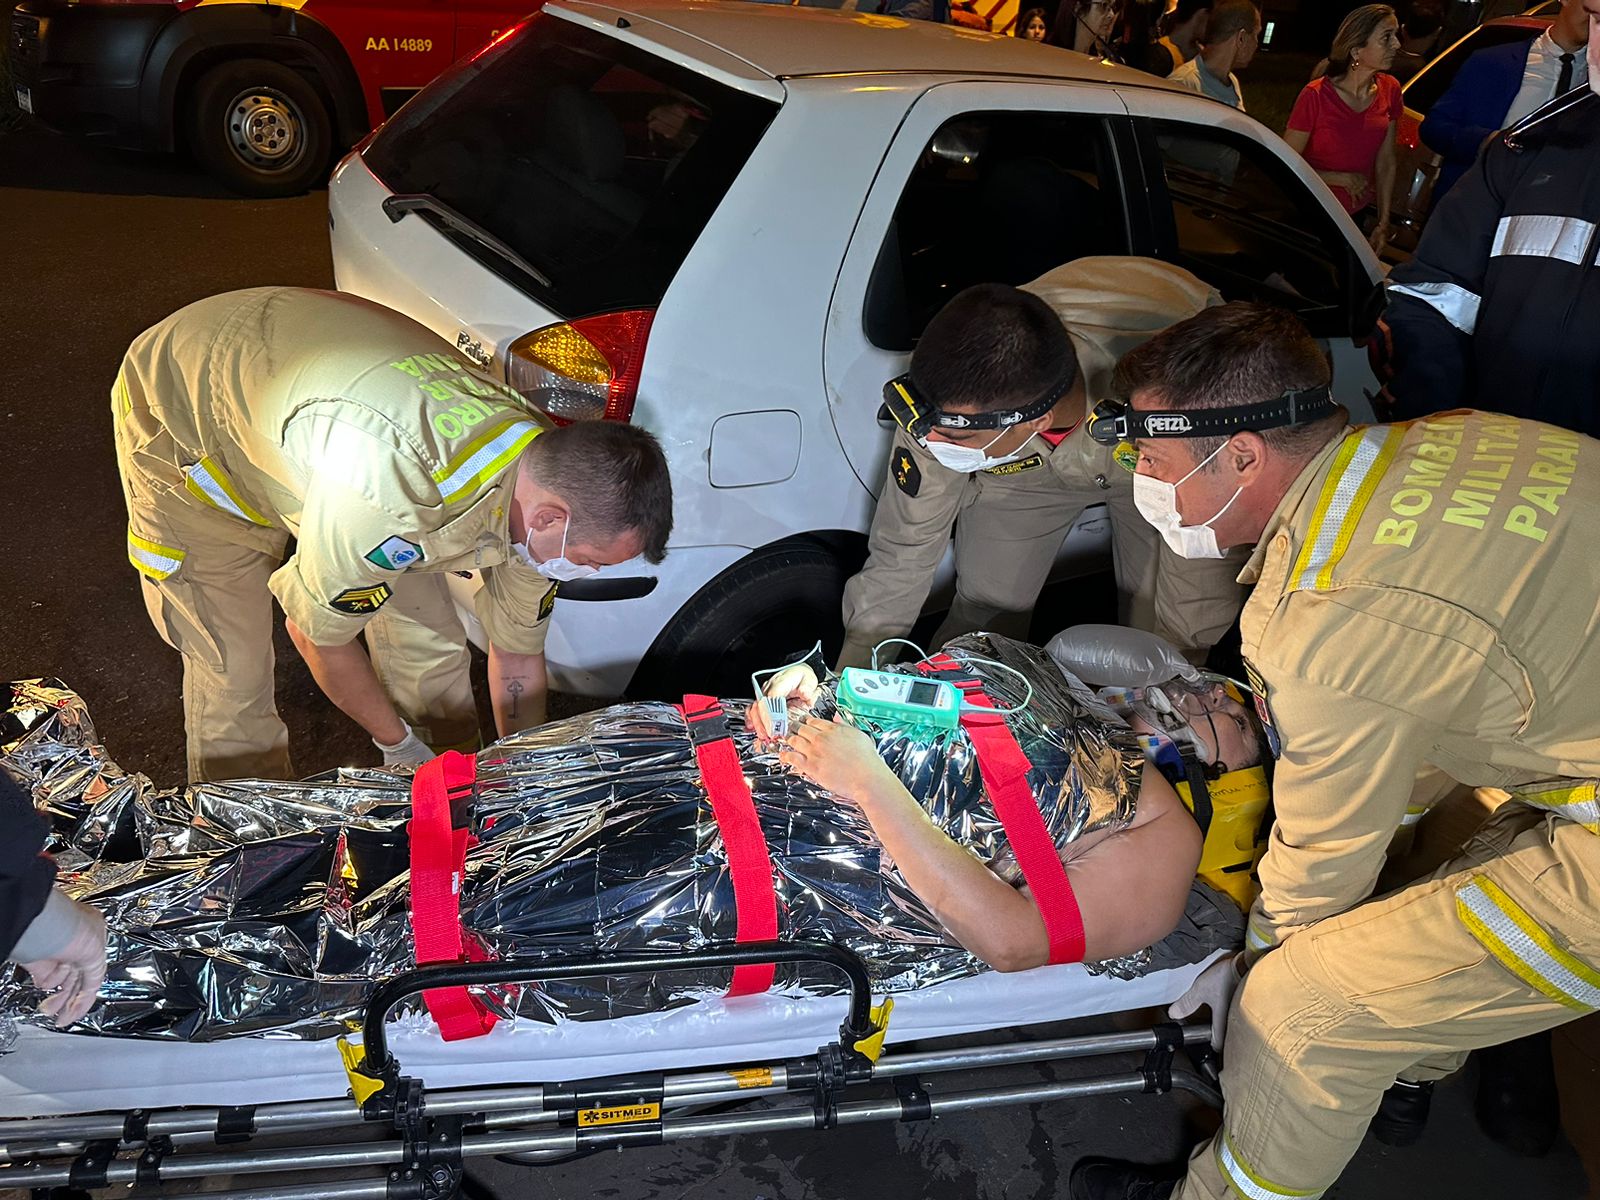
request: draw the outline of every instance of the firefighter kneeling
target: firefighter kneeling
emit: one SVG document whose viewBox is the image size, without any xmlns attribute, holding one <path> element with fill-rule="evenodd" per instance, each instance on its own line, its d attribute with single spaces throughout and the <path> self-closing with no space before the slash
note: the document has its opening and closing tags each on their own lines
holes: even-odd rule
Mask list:
<svg viewBox="0 0 1600 1200">
<path fill-rule="evenodd" d="M 1105 1160 L 1079 1162 L 1071 1179 L 1074 1200 L 1320 1197 L 1336 1181 L 1393 1081 L 1439 1079 L 1470 1051 L 1548 1029 L 1600 1007 L 1600 799 L 1600 729 L 1592 703 L 1600 684 L 1600 643 L 1592 636 L 1600 570 L 1591 534 L 1600 520 L 1600 443 L 1552 425 L 1464 410 L 1406 424 L 1352 427 L 1328 398 L 1329 365 L 1293 315 L 1237 303 L 1198 314 L 1126 356 L 1117 374 L 1130 406 L 1102 405 L 1094 432 L 1136 444 L 1139 508 L 1181 554 L 1255 543 L 1242 579 L 1256 585 L 1242 616 L 1243 651 L 1275 755 L 1275 827 L 1259 870 L 1262 890 L 1250 914 L 1248 949 L 1196 985 L 1214 1007 L 1229 1011 L 1223 1130 L 1192 1155 L 1184 1178 Z M 1457 856 L 1429 877 L 1370 901 L 1387 848 L 1425 768 L 1512 795 Z"/>
</svg>

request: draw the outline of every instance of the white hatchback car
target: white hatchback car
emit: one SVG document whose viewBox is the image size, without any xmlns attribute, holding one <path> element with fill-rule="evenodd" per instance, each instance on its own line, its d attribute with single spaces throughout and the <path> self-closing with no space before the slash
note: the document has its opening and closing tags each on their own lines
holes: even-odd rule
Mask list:
<svg viewBox="0 0 1600 1200">
<path fill-rule="evenodd" d="M 882 384 L 903 370 L 920 331 L 949 296 L 978 281 L 1024 282 L 1081 255 L 1146 254 L 1183 265 L 1233 297 L 1290 306 L 1332 350 L 1339 397 L 1365 415 L 1366 358 L 1353 344 L 1372 324 L 1379 263 L 1317 177 L 1268 130 L 1234 110 L 1143 75 L 1050 47 L 918 22 L 738 2 L 650 0 L 619 6 L 559 0 L 429 87 L 340 165 L 330 185 L 333 254 L 339 286 L 408 313 L 557 417 L 632 420 L 660 436 L 672 468 L 676 521 L 668 559 L 652 574 L 628 564 L 561 588 L 548 649 L 554 686 L 587 695 L 743 689 L 752 668 L 839 638 L 842 584 L 860 563 L 891 436 L 879 413 Z M 1063 545 L 1067 565 L 1107 561 L 1104 509 L 1091 509 Z"/>
</svg>

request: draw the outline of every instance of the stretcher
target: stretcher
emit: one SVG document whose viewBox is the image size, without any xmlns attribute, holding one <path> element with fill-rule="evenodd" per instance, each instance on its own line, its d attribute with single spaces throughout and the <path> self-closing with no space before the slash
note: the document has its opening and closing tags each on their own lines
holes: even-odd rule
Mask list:
<svg viewBox="0 0 1600 1200">
<path fill-rule="evenodd" d="M 1018 1027 L 1148 1008 L 1176 1000 L 1209 961 L 1129 979 L 1092 975 L 1076 963 L 1011 974 L 987 973 L 897 995 L 893 1005 L 875 1005 L 862 960 L 830 943 L 773 942 L 715 946 L 670 956 L 475 963 L 421 968 L 387 980 L 371 998 L 360 1033 L 333 1042 L 256 1037 L 203 1045 L 89 1037 L 25 1028 L 0 1064 L 0 1187 L 154 1192 L 169 1183 L 229 1176 L 226 1196 L 271 1200 L 440 1200 L 457 1192 L 473 1159 L 492 1156 L 532 1165 L 599 1150 L 777 1130 L 825 1129 L 876 1121 L 914 1121 L 981 1108 L 1182 1089 L 1219 1104 L 1208 1027 L 1168 1024 L 1122 1032 L 1017 1041 Z M 606 1021 L 502 1022 L 486 1037 L 445 1043 L 426 1017 L 389 1020 L 390 1010 L 423 988 L 598 977 L 617 973 L 720 969 L 765 962 L 822 964 L 849 983 L 844 995 L 773 994 L 708 998 L 685 1006 Z M 1046 1081 L 1030 1072 L 1015 1083 L 972 1087 L 971 1072 L 1112 1055 L 1105 1073 Z"/>
<path fill-rule="evenodd" d="M 410 789 L 409 888 L 418 968 L 372 975 L 361 1014 L 340 1039 L 292 1023 L 255 1035 L 195 1040 L 59 1033 L 24 1023 L 0 1063 L 0 1188 L 158 1191 L 168 1185 L 225 1177 L 229 1196 L 443 1200 L 463 1187 L 471 1160 L 493 1156 L 531 1165 L 604 1149 L 759 1131 L 832 1128 L 872 1121 L 910 1121 L 1000 1105 L 1184 1089 L 1218 1103 L 1208 1027 L 1165 1024 L 1130 1031 L 1072 1036 L 1016 1035 L 1019 1028 L 1154 1008 L 1174 1001 L 1224 949 L 1196 951 L 1194 964 L 1140 972 L 1096 971 L 1068 959 L 1019 973 L 927 974 L 922 984 L 874 997 L 872 967 L 841 941 L 765 934 L 746 917 L 762 907 L 741 898 L 728 791 L 740 792 L 759 844 L 750 787 L 718 700 L 687 696 L 680 716 L 662 724 L 671 745 L 686 737 L 733 867 L 737 941 L 692 939 L 666 949 L 604 949 L 477 962 L 464 948 L 457 890 L 465 873 L 469 804 L 482 782 L 470 757 L 447 754 L 416 773 Z M 660 1003 L 608 1019 L 568 1019 L 558 1007 L 520 1004 L 515 990 L 610 986 L 620 979 L 694 978 L 695 984 L 648 990 Z M 193 976 L 283 995 L 288 1005 L 315 998 L 302 978 L 274 975 L 263 960 L 243 974 Z M 38 736 L 27 752 L 50 764 L 39 776 L 81 775 L 82 753 L 65 756 Z M 1103 1056 L 1109 1060 L 1096 1074 L 1044 1078 L 1029 1066 Z M 1206 825 L 1232 837 L 1225 793 L 1204 788 Z M 743 848 L 767 888 L 753 899 L 773 903 L 769 849 L 754 843 Z M 977 767 L 990 794 L 1014 785 L 996 780 L 980 746 Z M 819 972 L 838 977 L 842 991 L 800 986 Z M 130 979 L 158 965 L 148 955 L 123 966 Z M 501 998 L 496 1019 L 479 1022 L 490 989 Z M 641 714 L 618 710 L 636 742 Z M 996 1068 L 1023 1072 L 1016 1082 L 994 1083 Z M 68 792 L 45 787 L 59 806 Z"/>
</svg>

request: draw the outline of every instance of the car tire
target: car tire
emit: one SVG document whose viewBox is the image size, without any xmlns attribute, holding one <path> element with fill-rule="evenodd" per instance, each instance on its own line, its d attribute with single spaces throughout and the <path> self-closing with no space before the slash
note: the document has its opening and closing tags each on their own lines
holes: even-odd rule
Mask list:
<svg viewBox="0 0 1600 1200">
<path fill-rule="evenodd" d="M 751 693 L 751 671 L 797 660 L 821 640 L 825 657 L 831 664 L 843 640 L 841 601 L 844 585 L 857 566 L 826 545 L 796 542 L 770 548 L 732 566 L 703 587 L 668 624 L 636 672 L 628 694 L 636 698 L 678 699 L 688 692 L 737 697 Z"/>
<path fill-rule="evenodd" d="M 189 118 L 189 134 L 194 153 L 209 173 L 234 191 L 253 197 L 278 197 L 298 194 L 325 180 L 332 149 L 332 123 L 327 103 L 313 84 L 290 66 L 263 59 L 242 59 L 215 67 L 202 76 L 195 88 Z"/>
</svg>

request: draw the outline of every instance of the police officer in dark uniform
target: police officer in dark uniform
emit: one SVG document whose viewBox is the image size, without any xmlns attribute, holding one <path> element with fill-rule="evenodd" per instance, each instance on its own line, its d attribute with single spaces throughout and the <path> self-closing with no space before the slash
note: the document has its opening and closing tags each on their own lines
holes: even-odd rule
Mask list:
<svg viewBox="0 0 1600 1200">
<path fill-rule="evenodd" d="M 1395 269 L 1389 278 L 1386 334 L 1377 341 L 1380 375 L 1392 373 L 1379 397 L 1384 418 L 1401 419 L 1468 406 L 1544 421 L 1600 437 L 1600 287 L 1600 98 L 1593 89 L 1600 88 L 1600 0 L 1583 0 L 1590 24 L 1588 83 L 1550 101 L 1490 143 L 1466 176 L 1439 204 L 1411 261 Z"/>
</svg>

